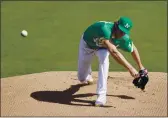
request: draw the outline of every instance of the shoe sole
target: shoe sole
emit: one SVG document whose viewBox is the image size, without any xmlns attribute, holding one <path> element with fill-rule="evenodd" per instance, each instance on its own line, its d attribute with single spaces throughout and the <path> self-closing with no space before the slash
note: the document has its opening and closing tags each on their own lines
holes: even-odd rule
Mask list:
<svg viewBox="0 0 168 118">
<path fill-rule="evenodd" d="M 95 107 L 103 107 L 105 105 L 101 104 L 95 104 Z"/>
<path fill-rule="evenodd" d="M 94 81 L 87 81 L 87 84 L 90 85 L 94 84 Z"/>
<path fill-rule="evenodd" d="M 90 85 L 94 84 L 94 81 L 89 81 L 85 82 L 82 82 L 82 84 Z"/>
</svg>

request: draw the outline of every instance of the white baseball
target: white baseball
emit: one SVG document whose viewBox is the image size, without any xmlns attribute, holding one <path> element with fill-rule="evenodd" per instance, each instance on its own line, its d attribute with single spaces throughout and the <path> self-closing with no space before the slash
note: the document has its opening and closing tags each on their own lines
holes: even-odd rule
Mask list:
<svg viewBox="0 0 168 118">
<path fill-rule="evenodd" d="M 21 35 L 25 37 L 29 34 L 28 33 L 26 30 L 22 30 Z"/>
</svg>

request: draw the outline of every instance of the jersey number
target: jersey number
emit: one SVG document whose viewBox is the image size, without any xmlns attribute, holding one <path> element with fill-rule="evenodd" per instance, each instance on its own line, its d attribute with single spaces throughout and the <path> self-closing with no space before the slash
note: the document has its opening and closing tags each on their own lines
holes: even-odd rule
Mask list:
<svg viewBox="0 0 168 118">
<path fill-rule="evenodd" d="M 102 42 L 103 38 L 94 38 L 93 40 L 96 44 L 96 46 L 101 47 L 103 47 L 103 43 Z"/>
</svg>

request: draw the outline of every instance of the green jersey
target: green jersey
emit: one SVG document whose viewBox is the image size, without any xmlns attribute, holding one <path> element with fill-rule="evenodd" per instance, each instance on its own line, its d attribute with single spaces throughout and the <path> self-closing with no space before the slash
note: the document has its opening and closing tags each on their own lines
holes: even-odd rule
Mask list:
<svg viewBox="0 0 168 118">
<path fill-rule="evenodd" d="M 93 24 L 86 29 L 84 33 L 83 38 L 87 44 L 90 48 L 95 49 L 103 48 L 103 45 L 102 40 L 104 39 L 109 40 L 114 43 L 113 44 L 117 46 L 117 48 L 119 48 L 125 51 L 132 52 L 133 48 L 132 49 L 133 45 L 133 44 L 131 40 L 127 34 L 122 37 L 123 38 L 117 39 L 112 38 L 112 34 L 114 23 L 112 22 L 101 21 L 97 22 Z"/>
<path fill-rule="evenodd" d="M 119 39 L 116 39 L 112 38 L 111 41 L 116 47 L 117 45 L 117 48 L 121 49 L 127 52 L 133 52 L 133 42 L 130 38 L 128 34 L 125 34 L 124 36 Z"/>
<path fill-rule="evenodd" d="M 102 39 L 106 38 L 105 39 L 109 40 L 111 39 L 112 29 L 114 25 L 114 23 L 110 22 L 102 21 L 98 21 L 100 22 L 97 22 L 88 27 L 84 33 L 84 34 L 83 38 L 90 48 L 95 49 L 99 49 L 97 48 L 103 47 L 102 42 L 101 43 Z"/>
</svg>

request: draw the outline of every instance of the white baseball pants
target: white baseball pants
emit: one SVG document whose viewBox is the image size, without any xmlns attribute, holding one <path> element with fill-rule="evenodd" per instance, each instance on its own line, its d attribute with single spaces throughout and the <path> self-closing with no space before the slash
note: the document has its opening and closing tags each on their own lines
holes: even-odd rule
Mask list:
<svg viewBox="0 0 168 118">
<path fill-rule="evenodd" d="M 82 35 L 80 42 L 79 48 L 78 67 L 78 77 L 79 81 L 84 82 L 82 81 L 86 81 L 92 78 L 91 73 L 92 69 L 91 71 L 91 62 L 94 55 L 96 55 L 98 57 L 99 63 L 98 81 L 97 84 L 97 94 L 100 95 L 106 95 L 107 91 L 107 80 L 109 68 L 109 53 L 107 49 L 100 49 L 98 50 L 90 49 L 87 45 L 83 38 L 83 36 Z"/>
</svg>

